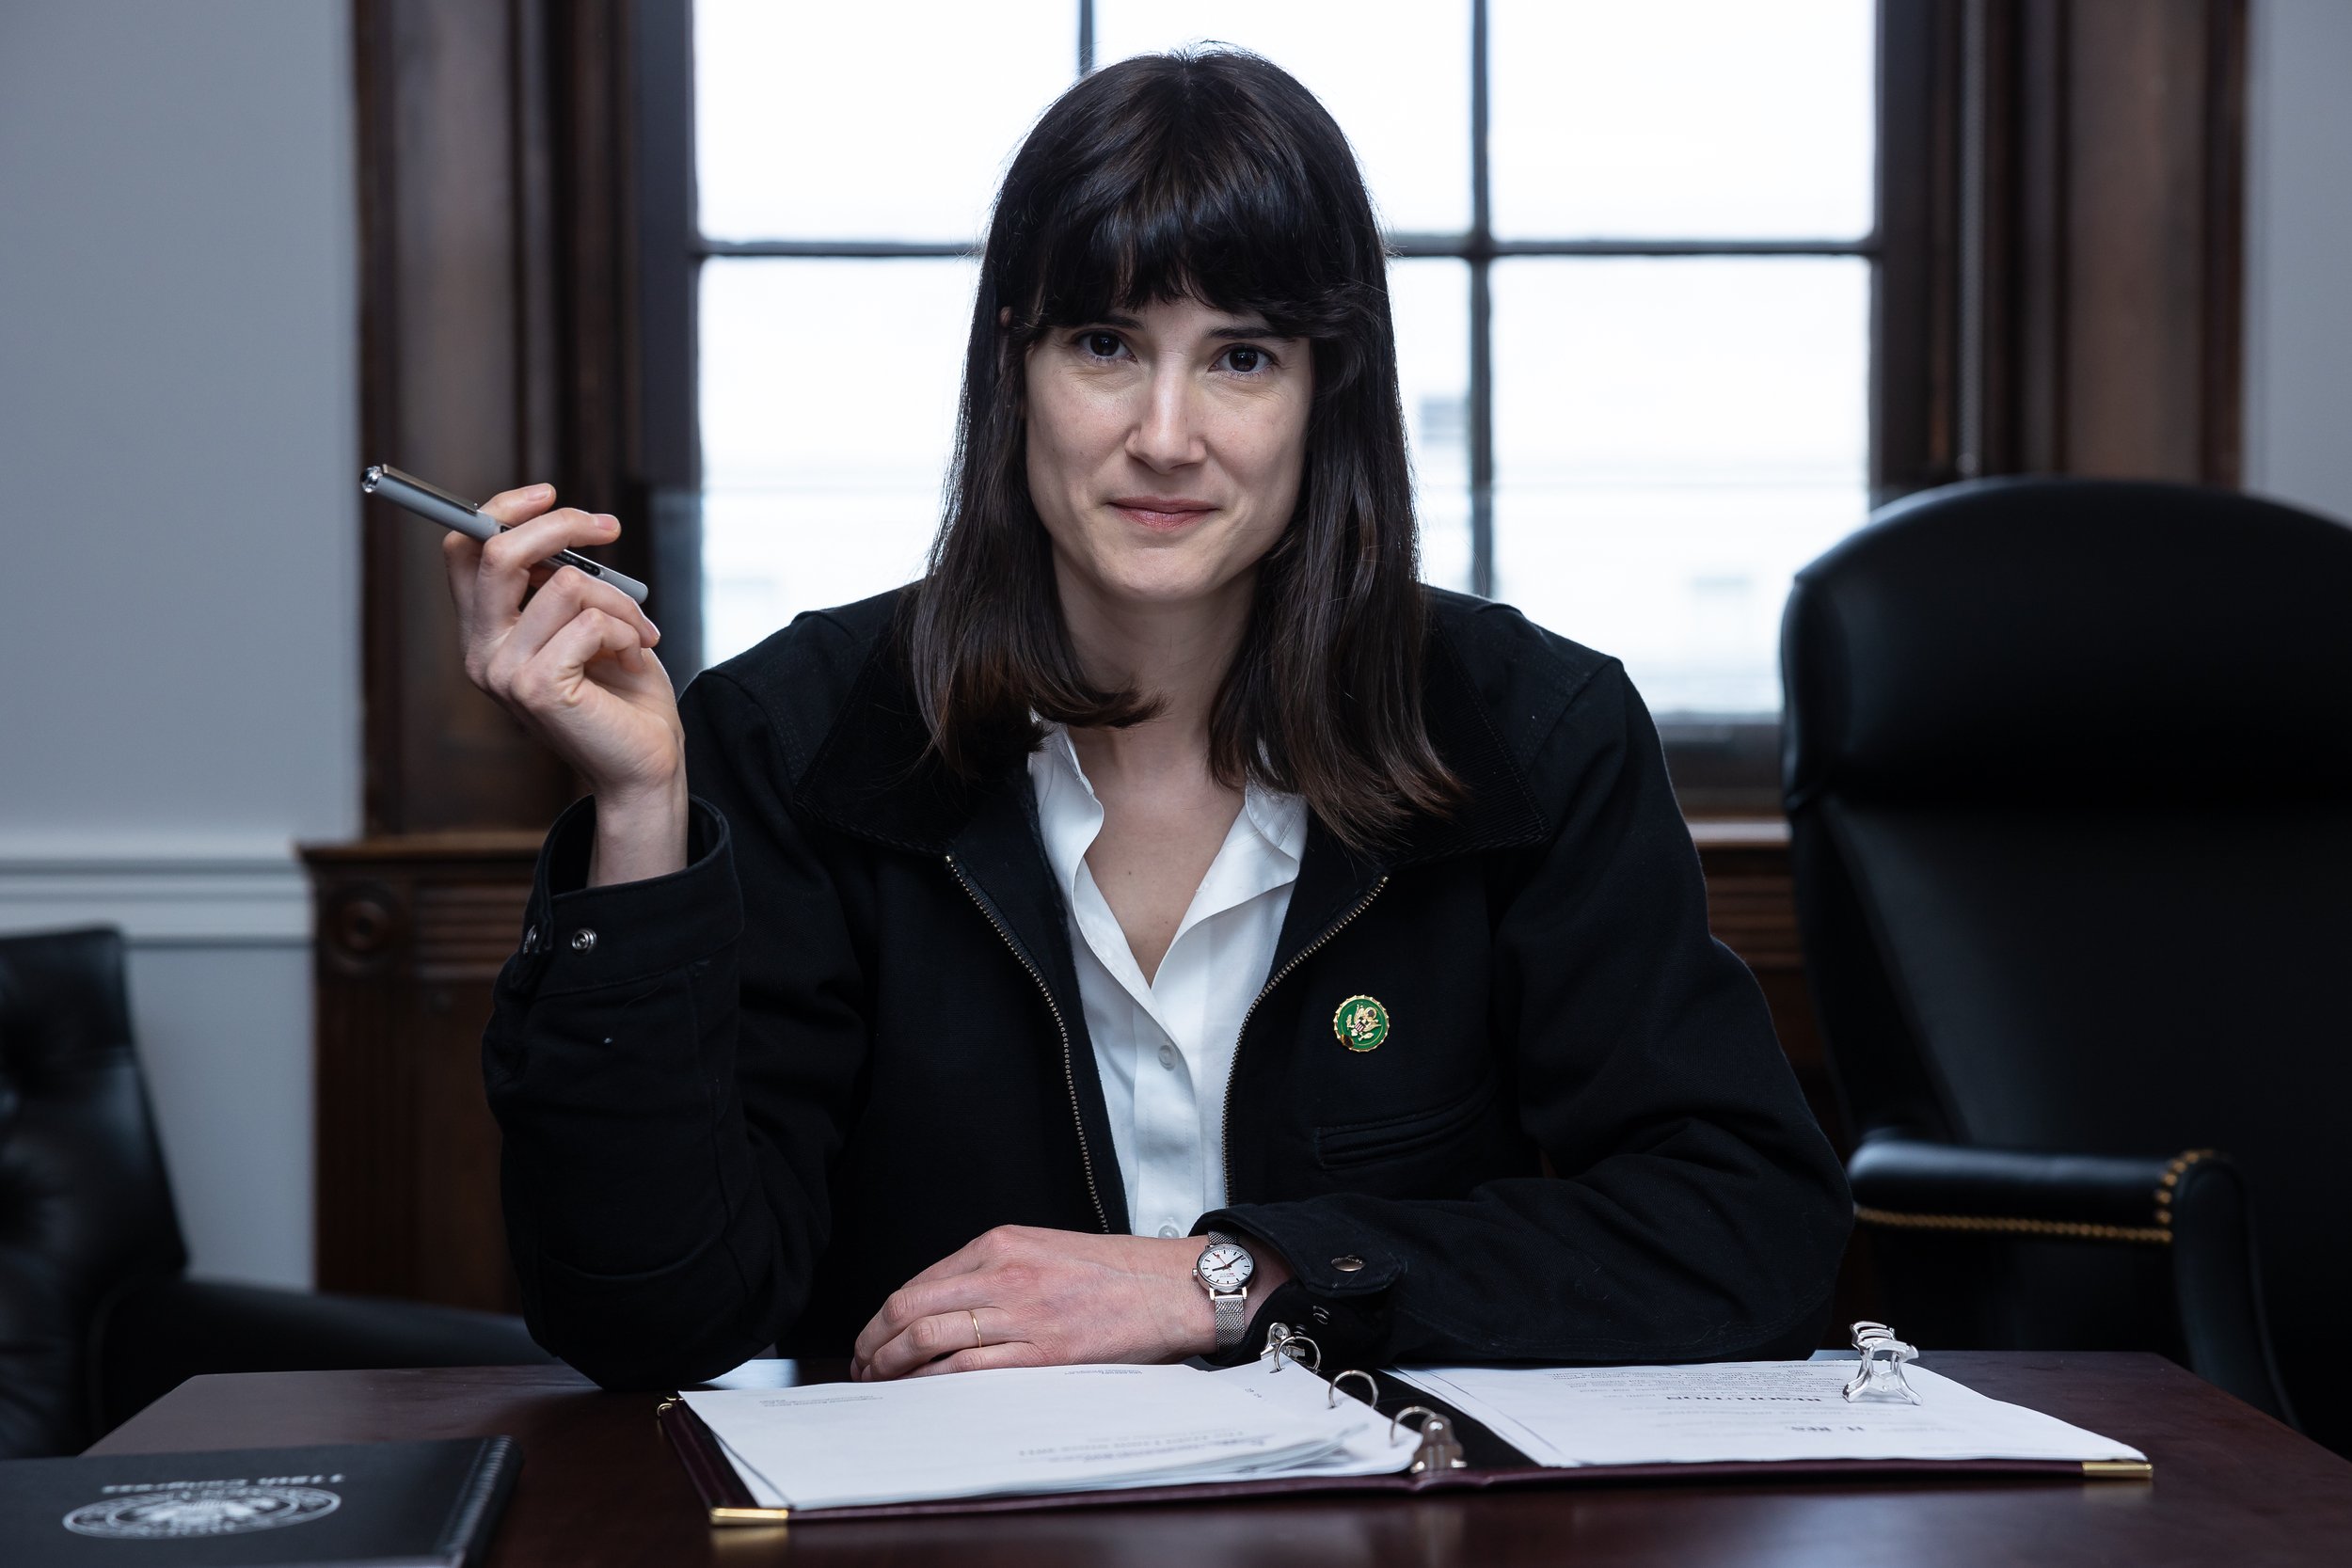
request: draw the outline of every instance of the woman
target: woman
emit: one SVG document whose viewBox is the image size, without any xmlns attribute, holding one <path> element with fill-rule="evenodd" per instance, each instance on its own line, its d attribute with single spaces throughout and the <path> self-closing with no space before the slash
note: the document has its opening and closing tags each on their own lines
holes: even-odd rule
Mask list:
<svg viewBox="0 0 2352 1568">
<path fill-rule="evenodd" d="M 470 673 L 576 767 L 592 790 L 555 824 L 485 1046 L 490 1101 L 505 1132 L 505 1212 L 530 1323 L 543 1343 L 606 1385 L 675 1385 L 761 1353 L 847 1356 L 868 1379 L 1018 1364 L 1248 1355 L 1275 1320 L 1305 1326 L 1340 1365 L 1437 1359 L 1649 1360 L 1801 1354 L 1816 1341 L 1850 1214 L 1838 1167 L 1798 1096 L 1750 975 L 1708 935 L 1702 881 L 1648 720 L 1618 665 L 1491 605 L 1420 587 L 1382 248 L 1359 177 L 1339 129 L 1294 79 L 1251 55 L 1224 52 L 1133 59 L 1089 76 L 1046 112 L 1015 160 L 993 214 L 969 342 L 955 485 L 927 578 L 902 592 L 800 620 L 671 700 L 651 622 L 611 589 L 565 572 L 531 593 L 532 562 L 618 532 L 534 485 L 491 503 L 512 533 L 448 546 Z"/>
</svg>

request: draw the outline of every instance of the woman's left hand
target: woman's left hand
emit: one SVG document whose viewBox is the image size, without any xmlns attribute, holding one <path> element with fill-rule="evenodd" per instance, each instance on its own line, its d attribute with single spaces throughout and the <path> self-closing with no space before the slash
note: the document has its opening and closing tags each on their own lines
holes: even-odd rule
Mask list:
<svg viewBox="0 0 2352 1568">
<path fill-rule="evenodd" d="M 1207 1239 L 1098 1235 L 1023 1227 L 993 1228 L 895 1291 L 856 1339 L 850 1375 L 862 1381 L 1002 1367 L 1176 1360 L 1215 1350 L 1214 1307 L 1193 1271 Z M 1290 1275 L 1280 1260 L 1252 1243 L 1256 1272 L 1248 1285 L 1251 1308 Z"/>
</svg>

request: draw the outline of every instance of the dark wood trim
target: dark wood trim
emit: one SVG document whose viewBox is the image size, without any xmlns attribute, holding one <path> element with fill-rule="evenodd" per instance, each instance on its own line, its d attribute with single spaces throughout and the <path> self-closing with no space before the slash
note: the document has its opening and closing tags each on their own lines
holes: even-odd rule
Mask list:
<svg viewBox="0 0 2352 1568">
<path fill-rule="evenodd" d="M 1872 309 L 1870 482 L 1874 503 L 1957 478 L 1954 350 L 1957 342 L 1959 13 L 1953 5 L 1886 0 L 1880 9 L 1877 201 L 1881 250 Z"/>
<path fill-rule="evenodd" d="M 698 393 L 698 234 L 693 131 L 691 21 L 690 0 L 629 0 L 632 29 L 629 53 L 630 173 L 627 184 L 634 329 L 627 334 L 631 453 L 628 503 L 649 547 L 645 578 L 662 591 L 654 605 L 663 634 L 663 662 L 680 687 L 702 667 L 700 440 Z"/>
<path fill-rule="evenodd" d="M 315 1060 L 315 1280 L 321 1290 L 514 1311 L 517 1298 L 507 1258 L 498 1188 L 499 1135 L 481 1089 L 480 1039 L 495 977 L 516 942 L 538 847 L 537 832 L 417 834 L 304 849 L 312 879 L 316 930 L 313 973 L 318 1040 Z"/>
<path fill-rule="evenodd" d="M 2244 385 L 2245 210 L 2249 58 L 2247 0 L 2213 0 L 2208 10 L 2204 92 L 2203 288 L 2201 358 L 2205 398 L 2200 477 L 2209 483 L 2236 486 L 2242 480 Z"/>
<path fill-rule="evenodd" d="M 649 582 L 685 673 L 695 668 L 697 572 L 659 546 L 664 496 L 693 489 L 691 264 L 681 240 L 691 208 L 691 133 L 684 125 L 687 0 L 353 0 L 361 194 L 362 444 L 368 461 L 390 461 L 466 495 L 548 479 L 565 503 L 624 515 L 628 529 L 605 557 Z M 376 833 L 542 824 L 575 793 L 571 774 L 470 686 L 459 666 L 437 535 L 378 507 L 363 522 L 367 828 Z M 638 194 L 650 150 L 669 148 L 671 162 L 650 201 Z M 670 227 L 671 241 L 641 259 L 647 212 Z M 647 86 L 657 66 L 675 78 L 661 96 Z"/>
<path fill-rule="evenodd" d="M 2080 473 L 2235 483 L 2239 460 L 2246 0 L 1891 0 L 1883 10 L 1883 259 L 1875 404 L 1880 499 L 1956 479 L 2015 472 Z"/>
</svg>

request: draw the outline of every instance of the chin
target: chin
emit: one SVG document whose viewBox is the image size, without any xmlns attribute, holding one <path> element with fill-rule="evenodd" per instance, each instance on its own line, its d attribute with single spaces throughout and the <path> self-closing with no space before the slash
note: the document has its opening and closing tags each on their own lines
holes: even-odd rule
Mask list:
<svg viewBox="0 0 2352 1568">
<path fill-rule="evenodd" d="M 1147 558 L 1105 562 L 1096 579 L 1105 595 L 1125 602 L 1159 606 L 1182 604 L 1211 596 L 1222 589 L 1232 574 L 1218 569 L 1226 563 Z"/>
</svg>

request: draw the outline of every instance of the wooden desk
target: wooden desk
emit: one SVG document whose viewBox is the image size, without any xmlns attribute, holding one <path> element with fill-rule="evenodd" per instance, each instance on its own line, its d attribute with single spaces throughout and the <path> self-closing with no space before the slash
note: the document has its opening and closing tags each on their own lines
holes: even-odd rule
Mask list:
<svg viewBox="0 0 2352 1568">
<path fill-rule="evenodd" d="M 130 1453 L 508 1433 L 518 1439 L 527 1461 L 491 1560 L 491 1568 L 578 1568 L 791 1563 L 1117 1568 L 1157 1562 L 1210 1568 L 1317 1568 L 1323 1564 L 1502 1568 L 1515 1564 L 1802 1565 L 2123 1564 L 2339 1565 L 2352 1560 L 2352 1465 L 2154 1355 L 1952 1353 L 1924 1362 L 1990 1395 L 2021 1401 L 2141 1448 L 2156 1467 L 2153 1482 L 1578 1486 L 1447 1497 L 1299 1500 L 711 1530 L 654 1423 L 651 1396 L 604 1394 L 561 1367 L 227 1375 L 194 1378 L 94 1447 L 92 1453 Z M 754 1365 L 788 1379 L 790 1362 Z"/>
</svg>

